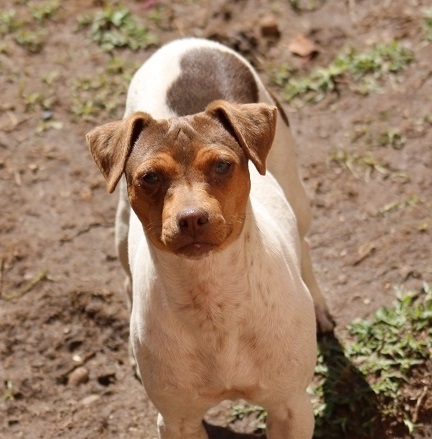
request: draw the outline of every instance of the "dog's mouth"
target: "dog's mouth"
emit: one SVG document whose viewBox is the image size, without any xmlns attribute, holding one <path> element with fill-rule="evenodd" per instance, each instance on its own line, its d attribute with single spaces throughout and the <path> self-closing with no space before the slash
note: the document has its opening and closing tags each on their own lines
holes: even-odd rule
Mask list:
<svg viewBox="0 0 432 439">
<path fill-rule="evenodd" d="M 198 259 L 206 256 L 210 253 L 218 248 L 218 246 L 214 244 L 210 243 L 197 241 L 192 242 L 187 244 L 180 247 L 176 251 L 176 253 L 183 256 L 194 259 Z"/>
<path fill-rule="evenodd" d="M 212 253 L 222 251 L 230 241 L 230 237 L 232 233 L 232 226 L 224 222 L 220 221 L 209 225 L 206 230 L 199 230 L 194 233 L 177 228 L 170 227 L 162 228 L 160 238 L 157 240 L 162 244 L 164 249 L 176 255 L 192 259 L 200 259 Z"/>
</svg>

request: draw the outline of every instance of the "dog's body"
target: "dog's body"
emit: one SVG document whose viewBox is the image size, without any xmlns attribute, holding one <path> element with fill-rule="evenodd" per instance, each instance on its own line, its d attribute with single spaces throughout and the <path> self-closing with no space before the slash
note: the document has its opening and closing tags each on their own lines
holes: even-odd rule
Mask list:
<svg viewBox="0 0 432 439">
<path fill-rule="evenodd" d="M 247 399 L 268 409 L 267 435 L 270 439 L 311 438 L 313 429 L 313 415 L 306 389 L 312 378 L 316 356 L 314 301 L 318 324 L 324 332 L 333 326 L 313 274 L 305 235 L 310 223 L 309 206 L 297 172 L 288 123 L 283 117 L 276 118 L 274 102 L 249 64 L 229 48 L 205 40 L 186 39 L 173 42 L 155 53 L 136 74 L 129 88 L 125 119 L 95 129 L 87 136 L 91 151 L 107 181 L 108 189 L 112 192 L 124 171 L 116 224 L 116 234 L 119 257 L 132 282 L 131 341 L 141 377 L 148 394 L 160 412 L 159 432 L 162 439 L 206 439 L 201 420 L 207 410 L 224 399 Z M 268 167 L 272 174 L 263 175 L 268 152 Z"/>
</svg>

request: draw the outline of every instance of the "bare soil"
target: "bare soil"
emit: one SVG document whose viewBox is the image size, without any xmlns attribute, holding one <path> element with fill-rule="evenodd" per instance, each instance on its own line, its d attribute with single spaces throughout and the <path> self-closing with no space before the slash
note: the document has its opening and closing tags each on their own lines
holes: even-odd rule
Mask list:
<svg viewBox="0 0 432 439">
<path fill-rule="evenodd" d="M 76 25 L 79 15 L 96 11 L 106 3 L 102 0 L 76 0 L 62 3 L 59 14 L 38 27 L 45 33 L 43 48 L 33 55 L 16 43 L 12 34 L 2 37 L 0 47 L 0 438 L 156 438 L 156 413 L 130 368 L 127 355 L 128 317 L 122 285 L 123 277 L 113 246 L 113 222 L 117 197 L 106 193 L 104 182 L 86 148 L 84 134 L 94 126 L 122 116 L 122 107 L 116 107 L 111 115 L 104 111 L 88 120 L 73 117 L 75 83 L 83 75 L 95 76 L 111 59 Z M 322 0 L 316 10 L 295 12 L 286 0 L 126 1 L 126 6 L 164 42 L 183 36 L 209 37 L 228 44 L 248 57 L 269 84 L 269 70 L 285 61 L 306 72 L 329 63 L 342 48 L 350 46 L 366 51 L 373 43 L 399 40 L 415 51 L 415 59 L 404 73 L 384 81 L 382 92 L 360 97 L 345 83 L 321 103 L 287 110 L 297 144 L 301 172 L 313 206 L 314 220 L 310 236 L 317 274 L 337 325 L 336 335 L 344 336 L 346 326 L 356 318 L 366 317 L 380 306 L 393 303 L 395 287 L 418 290 L 424 282 L 432 283 L 432 45 L 422 42 L 422 8 L 431 5 L 427 0 L 348 1 Z M 386 171 L 356 166 L 354 172 L 332 159 L 338 149 L 357 154 L 371 153 Z M 302 32 L 318 46 L 318 56 L 306 62 L 290 53 L 289 45 Z M 431 406 L 431 375 L 413 378 L 413 396 L 429 385 L 429 392 L 421 403 Z M 118 51 L 122 58 L 139 65 L 155 50 L 154 46 L 146 51 Z M 33 2 L 2 0 L 1 9 L 15 8 L 18 18 L 26 15 Z M 403 146 L 379 144 L 380 134 L 396 129 L 404 139 Z M 424 426 L 411 437 L 432 437 L 432 420 L 423 418 Z M 214 430 L 210 437 L 247 437 Z M 159 20 L 149 19 L 149 13 L 163 6 Z M 77 379 L 77 367 L 86 368 Z"/>
</svg>

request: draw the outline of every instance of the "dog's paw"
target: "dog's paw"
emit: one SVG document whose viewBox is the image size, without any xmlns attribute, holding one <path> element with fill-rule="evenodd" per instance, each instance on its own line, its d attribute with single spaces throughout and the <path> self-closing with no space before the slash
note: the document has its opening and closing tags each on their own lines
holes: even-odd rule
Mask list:
<svg viewBox="0 0 432 439">
<path fill-rule="evenodd" d="M 333 331 L 335 326 L 335 323 L 328 309 L 326 307 L 324 308 L 315 308 L 316 317 L 317 325 L 317 332 L 320 334 L 329 333 Z"/>
</svg>

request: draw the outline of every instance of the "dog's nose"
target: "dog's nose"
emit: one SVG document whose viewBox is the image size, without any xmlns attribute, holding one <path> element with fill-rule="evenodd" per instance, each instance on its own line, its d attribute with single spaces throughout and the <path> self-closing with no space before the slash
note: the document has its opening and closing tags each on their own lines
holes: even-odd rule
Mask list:
<svg viewBox="0 0 432 439">
<path fill-rule="evenodd" d="M 177 221 L 179 227 L 182 232 L 190 235 L 194 237 L 198 236 L 206 227 L 209 221 L 209 216 L 207 212 L 201 209 L 190 208 L 182 211 L 178 214 Z"/>
</svg>

